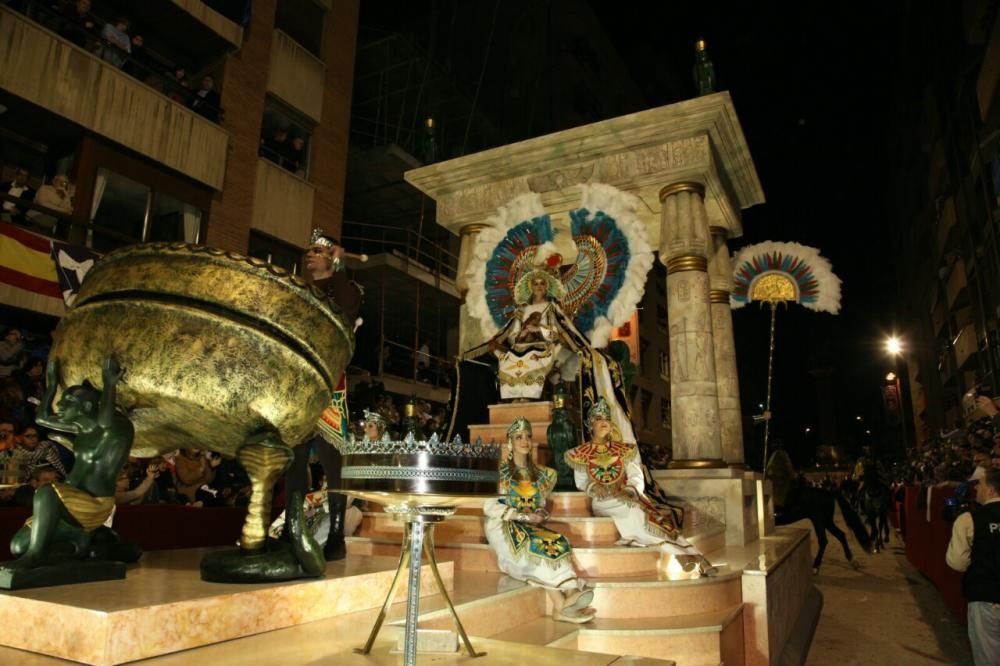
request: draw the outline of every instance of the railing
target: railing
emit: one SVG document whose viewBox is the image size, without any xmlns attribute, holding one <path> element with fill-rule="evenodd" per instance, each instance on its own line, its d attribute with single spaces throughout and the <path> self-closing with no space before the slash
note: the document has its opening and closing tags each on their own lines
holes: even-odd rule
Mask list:
<svg viewBox="0 0 1000 666">
<path fill-rule="evenodd" d="M 315 187 L 304 179 L 284 169 L 264 158 L 258 158 L 254 195 L 254 207 L 251 222 L 251 228 L 261 231 L 277 239 L 298 247 L 309 237 L 314 211 Z"/>
<path fill-rule="evenodd" d="M 270 67 L 267 87 L 268 91 L 311 119 L 319 123 L 322 119 L 322 112 L 326 66 L 322 61 L 281 30 L 275 29 L 272 41 Z"/>
<path fill-rule="evenodd" d="M 103 237 L 113 240 L 113 245 L 108 247 L 94 248 L 103 251 L 116 247 L 140 243 L 142 239 L 138 238 L 82 220 L 71 214 L 49 208 L 5 194 L 0 194 L 0 202 L 13 202 L 19 210 L 25 213 L 25 217 L 11 215 L 4 210 L 0 215 L 1 220 L 54 239 L 80 243 L 90 247 L 94 246 L 93 239 Z M 26 215 L 30 210 L 56 219 L 56 224 L 50 228 L 35 221 Z"/>
<path fill-rule="evenodd" d="M 449 388 L 451 384 L 451 376 L 454 365 L 450 359 L 434 355 L 388 339 L 379 335 L 378 358 L 355 358 L 353 364 L 363 368 L 376 368 L 378 376 L 390 376 L 421 383 L 438 388 Z"/>
<path fill-rule="evenodd" d="M 147 46 L 142 46 L 142 56 L 119 49 L 102 38 L 101 33 L 103 26 L 110 23 L 92 12 L 88 13 L 94 26 L 89 30 L 72 22 L 63 14 L 54 10 L 49 3 L 37 0 L 24 0 L 21 13 L 26 17 L 86 51 L 95 55 L 173 100 L 214 122 L 221 122 L 224 112 L 220 105 L 211 103 L 200 96 L 186 84 L 176 80 L 174 76 L 177 70 L 177 65 Z M 123 59 L 121 66 L 114 63 L 115 57 Z M 105 57 L 106 52 L 113 54 L 112 59 Z"/>
<path fill-rule="evenodd" d="M 185 107 L 77 45 L 52 33 L 41 24 L 0 5 L 0 43 L 6 46 L 0 50 L 0 87 L 9 93 L 47 110 L 218 190 L 223 186 L 228 140 L 228 133 L 193 110 Z"/>
<path fill-rule="evenodd" d="M 435 274 L 452 279 L 457 276 L 458 256 L 445 249 L 438 243 L 429 239 L 410 229 L 383 225 L 368 224 L 344 221 L 343 244 L 352 252 L 372 255 L 380 253 L 395 253 L 412 261 Z"/>
</svg>

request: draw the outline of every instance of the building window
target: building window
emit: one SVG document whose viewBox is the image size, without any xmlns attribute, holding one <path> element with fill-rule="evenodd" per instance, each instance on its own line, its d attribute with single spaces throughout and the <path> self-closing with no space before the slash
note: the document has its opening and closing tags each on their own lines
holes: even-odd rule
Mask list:
<svg viewBox="0 0 1000 666">
<path fill-rule="evenodd" d="M 321 57 L 322 36 L 326 11 L 316 0 L 278 0 L 275 21 L 275 27 L 291 37 L 294 41 L 317 57 Z"/>
<path fill-rule="evenodd" d="M 263 116 L 259 155 L 302 178 L 307 178 L 309 171 L 309 158 L 313 126 L 296 114 L 272 99 L 268 99 Z"/>
<path fill-rule="evenodd" d="M 656 307 L 657 311 L 657 327 L 659 332 L 664 336 L 666 336 L 668 331 L 668 312 L 664 303 L 657 303 Z"/>
<path fill-rule="evenodd" d="M 660 398 L 661 418 L 661 425 L 664 430 L 672 430 L 671 411 L 671 403 L 668 399 Z"/>
<path fill-rule="evenodd" d="M 650 344 L 646 338 L 640 336 L 639 341 L 639 356 L 640 374 L 645 375 L 647 371 L 647 361 L 648 351 Z"/>
<path fill-rule="evenodd" d="M 163 193 L 154 191 L 151 187 L 100 166 L 95 181 L 93 198 L 91 204 L 91 219 L 93 227 L 88 234 L 88 246 L 102 252 L 126 245 L 151 241 L 182 242 L 199 243 L 202 214 L 201 209 Z"/>
<path fill-rule="evenodd" d="M 670 361 L 668 351 L 661 350 L 659 353 L 660 371 L 660 378 L 669 383 L 670 379 Z"/>
<path fill-rule="evenodd" d="M 248 256 L 264 260 L 274 265 L 285 269 L 294 274 L 298 274 L 300 261 L 303 253 L 301 249 L 256 231 L 251 231 L 248 246 Z"/>
<path fill-rule="evenodd" d="M 653 397 L 651 392 L 641 388 L 641 400 L 639 418 L 640 429 L 644 430 L 649 428 L 649 419 L 648 417 L 652 402 Z"/>
</svg>

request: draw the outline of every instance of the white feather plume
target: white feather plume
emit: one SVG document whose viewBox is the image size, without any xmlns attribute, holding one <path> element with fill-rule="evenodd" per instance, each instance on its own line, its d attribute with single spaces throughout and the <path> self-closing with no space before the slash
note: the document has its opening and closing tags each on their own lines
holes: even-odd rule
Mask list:
<svg viewBox="0 0 1000 666">
<path fill-rule="evenodd" d="M 492 318 L 486 298 L 486 268 L 493 251 L 505 236 L 508 230 L 522 222 L 546 214 L 538 193 L 527 193 L 518 196 L 497 209 L 496 213 L 486 221 L 486 227 L 480 231 L 474 249 L 474 256 L 466 302 L 469 308 L 469 314 L 479 321 L 484 338 L 490 338 L 499 330 Z"/>
<path fill-rule="evenodd" d="M 647 275 L 652 266 L 654 258 L 645 226 L 638 216 L 640 201 L 634 196 L 606 184 L 596 183 L 581 186 L 581 206 L 592 212 L 601 211 L 614 219 L 628 241 L 630 258 L 626 275 L 620 290 L 610 305 L 606 316 L 597 318 L 592 330 L 584 333 L 595 348 L 605 347 L 613 330 L 630 319 L 637 305 L 643 297 Z"/>
</svg>

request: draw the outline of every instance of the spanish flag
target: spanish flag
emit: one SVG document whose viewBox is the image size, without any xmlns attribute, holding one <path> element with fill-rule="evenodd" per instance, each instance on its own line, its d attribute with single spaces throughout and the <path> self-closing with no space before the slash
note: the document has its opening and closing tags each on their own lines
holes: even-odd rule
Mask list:
<svg viewBox="0 0 1000 666">
<path fill-rule="evenodd" d="M 9 223 L 0 223 L 0 300 L 3 304 L 61 317 L 65 312 L 65 305 L 55 266 L 51 256 L 51 242 L 48 238 L 34 234 Z"/>
</svg>

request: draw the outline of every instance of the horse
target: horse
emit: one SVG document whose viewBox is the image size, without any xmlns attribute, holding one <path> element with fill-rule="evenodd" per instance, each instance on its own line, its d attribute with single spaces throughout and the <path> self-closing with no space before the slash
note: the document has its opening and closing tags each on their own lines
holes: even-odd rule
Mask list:
<svg viewBox="0 0 1000 666">
<path fill-rule="evenodd" d="M 812 487 L 802 478 L 796 479 L 794 468 L 786 451 L 778 449 L 771 457 L 766 469 L 766 477 L 772 481 L 776 525 L 787 525 L 807 518 L 811 522 L 818 541 L 818 550 L 813 563 L 813 573 L 817 574 L 821 566 L 824 553 L 828 543 L 826 532 L 830 532 L 841 544 L 846 558 L 853 568 L 858 568 L 851 551 L 845 533 L 834 523 L 835 504 L 839 505 L 845 520 L 858 542 L 867 551 L 870 547 L 870 538 L 861 519 L 841 493 Z"/>
<path fill-rule="evenodd" d="M 891 532 L 888 517 L 889 512 L 893 505 L 893 498 L 891 489 L 882 479 L 875 464 L 866 464 L 862 475 L 863 483 L 858 493 L 858 503 L 866 518 L 872 544 L 872 552 L 876 553 L 883 549 L 890 539 Z"/>
<path fill-rule="evenodd" d="M 826 532 L 830 533 L 840 542 L 847 560 L 856 569 L 860 567 L 854 559 L 845 534 L 835 523 L 835 503 L 839 506 L 845 521 L 858 542 L 865 551 L 871 548 L 871 540 L 860 517 L 840 493 L 810 486 L 789 488 L 783 506 L 775 506 L 775 524 L 780 526 L 807 519 L 811 522 L 818 541 L 818 550 L 813 563 L 813 573 L 818 574 L 828 542 Z"/>
</svg>

